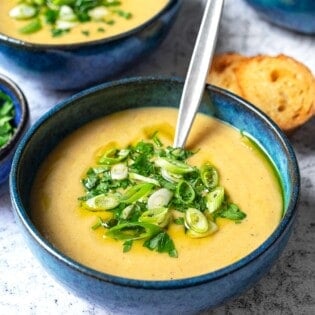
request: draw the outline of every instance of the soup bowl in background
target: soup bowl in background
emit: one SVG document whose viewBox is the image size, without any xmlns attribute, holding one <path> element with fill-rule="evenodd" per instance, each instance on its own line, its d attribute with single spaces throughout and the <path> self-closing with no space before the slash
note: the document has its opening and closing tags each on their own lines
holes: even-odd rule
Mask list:
<svg viewBox="0 0 315 315">
<path fill-rule="evenodd" d="M 262 17 L 274 24 L 296 31 L 308 34 L 315 34 L 315 0 L 301 0 L 297 1 L 279 0 L 246 0 Z"/>
<path fill-rule="evenodd" d="M 15 131 L 11 138 L 5 145 L 0 148 L 0 185 L 4 183 L 8 179 L 9 174 L 14 153 L 18 143 L 23 135 L 29 123 L 29 113 L 28 104 L 26 99 L 23 93 L 17 85 L 12 80 L 7 77 L 0 74 L 0 91 L 10 97 L 12 101 L 14 108 L 14 122 L 13 120 Z"/>
<path fill-rule="evenodd" d="M 0 63 L 8 69 L 26 77 L 36 80 L 46 88 L 60 90 L 68 90 L 77 89 L 90 86 L 108 79 L 131 66 L 141 58 L 159 45 L 168 32 L 175 19 L 181 4 L 181 0 L 169 0 L 168 4 L 157 14 L 143 24 L 121 34 L 98 40 L 69 44 L 36 44 L 16 39 L 0 33 Z"/>
<path fill-rule="evenodd" d="M 63 254 L 44 238 L 33 223 L 30 214 L 30 194 L 34 178 L 42 162 L 56 145 L 66 136 L 84 124 L 100 117 L 125 109 L 149 106 L 170 106 L 177 107 L 182 92 L 183 84 L 180 80 L 159 78 L 133 78 L 100 85 L 82 92 L 60 103 L 38 120 L 23 139 L 15 155 L 10 180 L 10 193 L 17 221 L 32 252 L 48 272 L 76 294 L 102 306 L 108 311 L 125 314 L 190 314 L 219 305 L 240 294 L 253 285 L 266 273 L 277 259 L 287 243 L 296 216 L 300 182 L 298 168 L 294 152 L 286 137 L 273 122 L 257 109 L 240 98 L 224 90 L 208 85 L 199 111 L 213 116 L 251 135 L 261 146 L 272 159 L 278 171 L 283 188 L 284 214 L 277 228 L 258 248 L 242 259 L 224 268 L 198 276 L 183 279 L 156 281 L 140 280 L 116 276 L 96 271 L 77 262 Z"/>
</svg>

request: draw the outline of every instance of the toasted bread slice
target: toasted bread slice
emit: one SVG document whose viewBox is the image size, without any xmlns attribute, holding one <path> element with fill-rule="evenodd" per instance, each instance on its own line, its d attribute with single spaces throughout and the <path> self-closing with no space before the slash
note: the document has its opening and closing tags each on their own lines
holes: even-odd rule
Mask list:
<svg viewBox="0 0 315 315">
<path fill-rule="evenodd" d="M 208 83 L 227 89 L 236 94 L 241 95 L 241 91 L 236 78 L 235 71 L 240 61 L 246 60 L 247 57 L 241 55 L 236 53 L 225 53 L 214 56 L 212 64 L 207 80 Z"/>
<path fill-rule="evenodd" d="M 235 75 L 241 91 L 240 95 L 261 109 L 279 125 L 285 132 L 290 132 L 307 121 L 314 114 L 315 90 L 315 83 L 313 75 L 307 67 L 290 57 L 283 55 L 279 55 L 275 57 L 259 55 L 261 56 L 252 57 L 240 62 L 235 70 Z"/>
</svg>

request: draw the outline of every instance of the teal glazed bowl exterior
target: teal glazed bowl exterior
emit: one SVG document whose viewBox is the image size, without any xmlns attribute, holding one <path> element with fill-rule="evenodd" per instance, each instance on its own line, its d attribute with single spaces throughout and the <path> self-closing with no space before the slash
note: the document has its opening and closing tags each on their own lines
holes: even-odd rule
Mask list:
<svg viewBox="0 0 315 315">
<path fill-rule="evenodd" d="M 286 28 L 291 30 L 308 34 L 315 34 L 315 0 L 292 0 L 246 0 L 261 16 L 272 23 Z"/>
<path fill-rule="evenodd" d="M 15 155 L 10 180 L 10 193 L 17 221 L 32 252 L 48 272 L 76 294 L 104 307 L 107 311 L 120 314 L 194 314 L 206 309 L 213 308 L 240 294 L 255 284 L 270 268 L 277 259 L 287 243 L 296 215 L 300 183 L 298 167 L 293 149 L 287 139 L 277 126 L 260 111 L 240 98 L 224 90 L 208 85 L 199 111 L 213 116 L 253 136 L 273 160 L 279 172 L 283 188 L 285 211 L 280 224 L 271 236 L 254 251 L 242 259 L 222 269 L 195 277 L 176 280 L 158 281 L 137 280 L 115 276 L 93 270 L 71 259 L 59 251 L 41 235 L 32 222 L 29 205 L 31 187 L 38 168 L 49 153 L 63 138 L 87 122 L 111 113 L 130 108 L 150 106 L 178 106 L 184 83 L 176 79 L 152 78 L 132 78 L 100 85 L 82 92 L 60 103 L 38 120 L 28 132 L 20 144 Z"/>
<path fill-rule="evenodd" d="M 88 41 L 76 44 L 45 45 L 26 42 L 12 38 L 0 33 L 0 63 L 8 69 L 26 77 L 30 77 L 46 88 L 56 90 L 70 90 L 79 89 L 103 82 L 126 70 L 141 59 L 145 55 L 155 49 L 163 40 L 174 22 L 181 4 L 182 0 L 170 0 L 164 9 L 145 23 L 127 32 L 111 37 L 94 41 Z"/>
<path fill-rule="evenodd" d="M 8 178 L 14 153 L 18 143 L 23 135 L 29 123 L 29 113 L 28 104 L 26 99 L 23 93 L 19 87 L 12 80 L 5 76 L 0 74 L 0 91 L 10 97 L 13 103 L 14 109 L 14 122 L 15 131 L 11 139 L 5 145 L 0 148 L 0 185 L 4 184 Z"/>
</svg>

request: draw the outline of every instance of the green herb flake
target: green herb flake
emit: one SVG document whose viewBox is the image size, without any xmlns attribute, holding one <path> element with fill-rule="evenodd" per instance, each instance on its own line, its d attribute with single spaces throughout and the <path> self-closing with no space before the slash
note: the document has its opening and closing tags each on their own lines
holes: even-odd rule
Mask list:
<svg viewBox="0 0 315 315">
<path fill-rule="evenodd" d="M 47 9 L 44 14 L 45 20 L 47 24 L 49 24 L 54 25 L 56 22 L 58 18 L 59 13 L 58 10 L 48 9 Z"/>
<path fill-rule="evenodd" d="M 238 206 L 236 204 L 230 203 L 229 203 L 216 212 L 214 214 L 215 217 L 219 217 L 229 219 L 235 221 L 240 221 L 246 218 L 246 214 L 240 210 Z"/>
<path fill-rule="evenodd" d="M 0 148 L 7 144 L 9 142 L 13 135 L 15 130 L 14 125 L 14 121 L 13 121 L 15 113 L 12 99 L 6 94 L 4 92 L 0 91 Z"/>
<path fill-rule="evenodd" d="M 170 257 L 172 257 L 177 258 L 178 256 L 177 250 L 175 248 L 174 243 L 167 233 L 165 232 L 161 232 L 155 236 L 150 239 L 146 240 L 143 245 L 147 248 L 151 250 L 154 250 L 160 253 L 168 253 Z"/>
<path fill-rule="evenodd" d="M 105 23 L 108 25 L 114 25 L 115 24 L 115 20 L 105 20 Z"/>
<path fill-rule="evenodd" d="M 123 18 L 128 19 L 132 18 L 132 14 L 129 12 L 122 10 L 114 10 L 113 12 L 117 14 L 119 16 Z"/>
<path fill-rule="evenodd" d="M 51 33 L 52 37 L 59 37 L 65 34 L 70 32 L 70 30 L 68 29 L 61 29 L 53 28 L 52 30 L 51 28 Z"/>
<path fill-rule="evenodd" d="M 123 252 L 125 253 L 130 251 L 132 247 L 133 243 L 133 242 L 132 240 L 128 240 L 124 242 L 123 245 Z"/>
<path fill-rule="evenodd" d="M 174 218 L 174 223 L 178 225 L 184 225 L 184 218 L 183 217 L 179 217 L 175 219 Z"/>
<path fill-rule="evenodd" d="M 82 30 L 81 33 L 86 36 L 89 36 L 90 34 L 91 33 L 87 30 Z"/>
</svg>

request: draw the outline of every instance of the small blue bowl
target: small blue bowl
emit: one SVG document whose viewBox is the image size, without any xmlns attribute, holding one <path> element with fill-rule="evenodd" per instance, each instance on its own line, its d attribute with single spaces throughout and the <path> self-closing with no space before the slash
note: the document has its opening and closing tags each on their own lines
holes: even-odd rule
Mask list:
<svg viewBox="0 0 315 315">
<path fill-rule="evenodd" d="M 261 16 L 272 23 L 295 31 L 304 33 L 309 34 L 315 34 L 315 0 L 301 0 L 297 1 L 277 0 L 246 0 Z"/>
<path fill-rule="evenodd" d="M 253 285 L 267 272 L 283 250 L 288 240 L 296 214 L 300 183 L 298 167 L 293 150 L 287 139 L 277 126 L 260 111 L 240 98 L 228 92 L 213 86 L 207 86 L 200 111 L 208 115 L 213 115 L 213 107 L 215 117 L 251 134 L 261 145 L 272 158 L 279 172 L 284 191 L 285 213 L 279 225 L 271 236 L 260 246 L 246 257 L 222 269 L 199 276 L 177 280 L 151 281 L 129 279 L 95 271 L 71 259 L 59 251 L 42 236 L 32 222 L 29 205 L 31 187 L 38 168 L 50 151 L 66 136 L 85 123 L 108 114 L 129 108 L 148 106 L 178 106 L 184 84 L 177 79 L 135 78 L 100 85 L 80 93 L 62 102 L 47 113 L 30 129 L 17 149 L 10 178 L 10 191 L 17 221 L 31 250 L 48 272 L 78 295 L 102 306 L 109 312 L 127 314 L 193 314 L 203 310 L 215 307 L 240 294 Z"/>
<path fill-rule="evenodd" d="M 9 174 L 14 153 L 18 143 L 24 133 L 29 122 L 29 113 L 27 101 L 23 93 L 15 83 L 5 76 L 0 74 L 0 91 L 4 93 L 10 97 L 13 102 L 15 112 L 14 123 L 16 130 L 12 137 L 7 144 L 0 148 L 0 185 L 4 183 L 7 179 Z"/>
<path fill-rule="evenodd" d="M 127 69 L 159 45 L 166 35 L 174 21 L 181 4 L 181 0 L 169 0 L 169 3 L 160 12 L 145 23 L 131 30 L 112 37 L 94 41 L 88 41 L 76 44 L 67 44 L 51 45 L 37 44 L 26 42 L 12 38 L 0 33 L 0 63 L 9 69 L 37 81 L 46 88 L 57 90 L 72 90 L 90 86 L 96 83 L 100 83 L 116 75 L 122 71 Z"/>
</svg>

